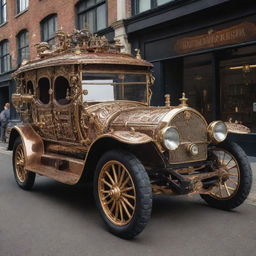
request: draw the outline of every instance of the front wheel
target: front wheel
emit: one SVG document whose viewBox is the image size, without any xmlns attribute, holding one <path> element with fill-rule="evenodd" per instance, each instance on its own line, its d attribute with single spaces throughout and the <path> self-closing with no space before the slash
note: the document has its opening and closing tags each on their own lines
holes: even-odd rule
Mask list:
<svg viewBox="0 0 256 256">
<path fill-rule="evenodd" d="M 26 160 L 24 147 L 20 137 L 18 137 L 15 141 L 13 151 L 13 169 L 15 180 L 20 187 L 25 190 L 29 190 L 33 187 L 35 179 L 35 173 L 26 170 L 25 167 Z"/>
<path fill-rule="evenodd" d="M 143 166 L 135 156 L 128 152 L 112 150 L 106 153 L 102 156 L 97 166 L 94 181 L 94 192 L 96 203 L 102 218 L 111 233 L 123 238 L 130 239 L 136 236 L 143 230 L 150 218 L 152 206 L 152 192 L 149 178 Z"/>
<path fill-rule="evenodd" d="M 217 184 L 211 190 L 210 194 L 202 194 L 201 196 L 209 205 L 220 209 L 229 210 L 237 207 L 245 201 L 249 194 L 251 188 L 252 182 L 252 173 L 250 165 L 247 156 L 240 146 L 233 142 L 227 140 L 217 145 L 213 152 L 217 159 L 218 166 L 222 168 L 226 171 L 226 175 L 220 178 Z"/>
</svg>

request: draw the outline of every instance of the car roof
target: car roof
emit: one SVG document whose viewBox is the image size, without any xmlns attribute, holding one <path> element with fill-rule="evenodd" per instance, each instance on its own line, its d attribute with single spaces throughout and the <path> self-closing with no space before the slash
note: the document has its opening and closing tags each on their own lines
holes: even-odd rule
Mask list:
<svg viewBox="0 0 256 256">
<path fill-rule="evenodd" d="M 70 54 L 65 54 L 48 58 L 32 61 L 25 65 L 20 67 L 14 74 L 14 75 L 31 70 L 47 67 L 54 66 L 68 65 L 75 64 L 103 64 L 126 65 L 137 66 L 148 67 L 152 67 L 152 64 L 144 60 L 135 58 L 132 55 L 120 53 L 82 53 L 78 54 L 72 53 L 68 53 Z"/>
<path fill-rule="evenodd" d="M 96 64 L 140 66 L 146 68 L 152 67 L 152 64 L 146 61 L 141 59 L 140 51 L 136 48 L 137 53 L 135 58 L 132 54 L 121 53 L 122 46 L 119 40 L 110 43 L 105 36 L 98 36 L 90 33 L 88 29 L 84 29 L 82 30 L 75 30 L 70 34 L 58 29 L 56 33 L 55 40 L 56 44 L 54 46 L 50 46 L 47 42 L 42 42 L 35 45 L 38 55 L 37 59 L 30 61 L 24 61 L 19 69 L 13 73 L 14 77 L 19 74 L 27 71 L 34 70 L 46 67 L 79 64 Z"/>
</svg>

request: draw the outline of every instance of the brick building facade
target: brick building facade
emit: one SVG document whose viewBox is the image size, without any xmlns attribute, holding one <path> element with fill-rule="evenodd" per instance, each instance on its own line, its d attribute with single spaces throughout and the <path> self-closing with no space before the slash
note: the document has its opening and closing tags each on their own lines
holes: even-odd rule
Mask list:
<svg viewBox="0 0 256 256">
<path fill-rule="evenodd" d="M 56 1 L 48 0 L 7 0 L 0 0 L 0 72 L 0 111 L 6 102 L 10 102 L 11 95 L 15 90 L 15 84 L 10 75 L 19 67 L 23 59 L 36 59 L 36 51 L 35 44 L 36 44 L 44 39 L 44 33 L 42 25 L 43 22 L 54 17 L 54 23 L 46 24 L 46 28 L 51 29 L 50 26 L 54 25 L 56 30 L 61 28 L 65 31 L 70 32 L 75 28 L 79 28 L 78 19 L 78 5 L 88 2 L 88 8 L 84 8 L 92 13 L 95 8 L 103 7 L 103 11 L 107 13 L 103 16 L 107 19 L 103 22 L 103 29 L 100 29 L 100 33 L 105 35 L 112 41 L 114 36 L 114 31 L 111 25 L 117 21 L 118 14 L 117 9 L 120 4 L 125 13 L 131 13 L 130 0 L 120 0 L 122 1 L 115 0 L 101 1 L 92 0 L 88 1 L 84 0 L 54 0 Z M 19 45 L 20 35 L 23 33 L 27 45 L 22 45 L 22 41 L 19 49 Z M 26 48 L 27 47 L 27 54 L 23 54 L 22 48 Z M 15 111 L 12 111 L 12 118 L 15 119 L 16 117 Z"/>
<path fill-rule="evenodd" d="M 152 89 L 153 93 L 151 105 L 164 105 L 164 94 L 170 93 L 172 104 L 176 104 L 181 92 L 185 91 L 189 99 L 190 106 L 196 108 L 210 121 L 219 119 L 243 124 L 251 129 L 251 133 L 235 137 L 248 152 L 255 155 L 256 129 L 256 1 L 250 0 L 214 0 L 208 1 L 202 0 L 60 0 L 0 0 L 0 111 L 3 107 L 4 103 L 10 101 L 11 93 L 15 91 L 15 85 L 10 75 L 20 64 L 22 59 L 34 59 L 36 55 L 34 45 L 40 41 L 52 41 L 52 30 L 60 28 L 66 31 L 72 31 L 74 27 L 81 29 L 86 23 L 92 31 L 100 35 L 104 35 L 111 41 L 119 39 L 124 46 L 123 51 L 130 53 L 136 48 L 140 48 L 142 57 L 154 64 L 154 75 L 156 79 Z M 14 120 L 15 115 L 12 110 Z"/>
</svg>

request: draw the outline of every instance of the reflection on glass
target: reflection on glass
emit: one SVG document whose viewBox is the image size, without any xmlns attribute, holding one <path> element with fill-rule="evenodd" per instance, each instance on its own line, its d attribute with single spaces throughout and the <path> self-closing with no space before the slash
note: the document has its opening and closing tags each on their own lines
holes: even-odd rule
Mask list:
<svg viewBox="0 0 256 256">
<path fill-rule="evenodd" d="M 166 3 L 176 1 L 174 0 L 157 0 L 157 5 L 162 5 Z"/>
<path fill-rule="evenodd" d="M 147 10 L 151 9 L 151 0 L 140 0 L 139 3 L 139 12 L 143 12 Z"/>
<path fill-rule="evenodd" d="M 184 81 L 183 88 L 189 100 L 188 102 L 190 106 L 198 110 L 205 117 L 208 122 L 212 121 L 213 116 L 212 109 L 213 102 L 212 95 L 213 77 L 212 67 L 209 55 L 205 54 L 194 57 L 188 57 L 184 59 Z"/>
<path fill-rule="evenodd" d="M 234 61 L 225 61 L 221 62 L 220 78 L 221 84 L 221 117 L 224 121 L 228 121 L 234 123 L 242 124 L 250 128 L 252 132 L 256 133 L 256 109 L 253 107 L 256 103 L 256 66 L 254 62 L 250 63 L 244 63 L 246 60 L 246 58 L 241 58 Z"/>
<path fill-rule="evenodd" d="M 83 97 L 83 100 L 87 102 L 98 102 L 105 101 L 122 100 L 137 101 L 147 103 L 147 97 L 146 74 L 127 74 L 105 73 L 100 74 L 96 73 L 83 73 L 83 79 L 82 83 L 83 89 L 88 91 L 88 94 Z"/>
<path fill-rule="evenodd" d="M 105 28 L 106 26 L 106 5 L 104 4 L 100 6 L 97 9 L 97 30 L 100 30 Z"/>
</svg>

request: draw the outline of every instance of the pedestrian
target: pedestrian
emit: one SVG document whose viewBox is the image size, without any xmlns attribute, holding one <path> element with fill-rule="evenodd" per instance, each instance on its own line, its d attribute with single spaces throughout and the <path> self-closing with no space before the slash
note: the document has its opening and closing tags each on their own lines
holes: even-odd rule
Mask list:
<svg viewBox="0 0 256 256">
<path fill-rule="evenodd" d="M 6 129 L 8 125 L 10 118 L 10 104 L 8 103 L 6 103 L 4 107 L 4 109 L 0 114 L 1 130 L 1 140 L 2 142 L 6 142 Z"/>
</svg>

